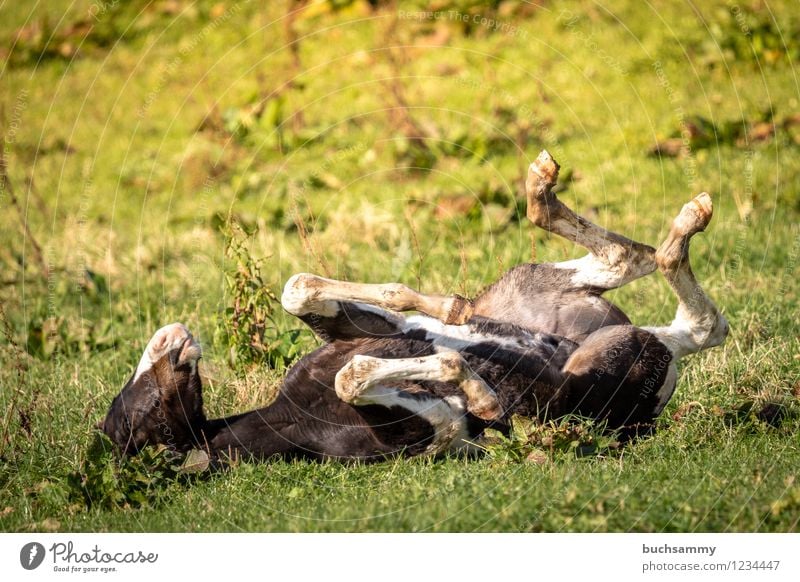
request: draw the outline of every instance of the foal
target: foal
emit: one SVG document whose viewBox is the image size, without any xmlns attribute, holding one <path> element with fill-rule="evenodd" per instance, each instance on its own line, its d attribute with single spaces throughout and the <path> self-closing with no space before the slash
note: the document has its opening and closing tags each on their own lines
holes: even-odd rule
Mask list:
<svg viewBox="0 0 800 582">
<path fill-rule="evenodd" d="M 125 451 L 134 452 L 145 444 L 165 443 L 179 450 L 201 445 L 214 454 L 377 460 L 391 454 L 431 454 L 468 448 L 487 426 L 504 426 L 513 413 L 545 419 L 574 413 L 606 422 L 609 427 L 634 433 L 660 414 L 676 387 L 676 361 L 685 355 L 723 343 L 728 324 L 695 280 L 688 261 L 689 239 L 707 226 L 712 214 L 711 198 L 703 193 L 684 206 L 658 251 L 605 230 L 575 214 L 553 195 L 559 167 L 546 151 L 530 167 L 526 185 L 529 218 L 536 225 L 588 248 L 588 256 L 563 263 L 518 265 L 473 301 L 457 296 L 422 295 L 400 284 L 367 285 L 329 280 L 304 273 L 287 281 L 281 301 L 285 309 L 307 323 L 327 344 L 301 359 L 289 372 L 275 402 L 266 408 L 218 420 L 205 419 L 197 363 L 200 349 L 184 326 L 177 323 L 159 330 L 149 344 L 135 374 L 114 401 L 102 427 Z M 625 314 L 601 295 L 651 272 L 659 267 L 678 297 L 679 307 L 669 327 L 634 328 Z M 411 310 L 426 314 L 404 317 L 398 312 Z"/>
</svg>

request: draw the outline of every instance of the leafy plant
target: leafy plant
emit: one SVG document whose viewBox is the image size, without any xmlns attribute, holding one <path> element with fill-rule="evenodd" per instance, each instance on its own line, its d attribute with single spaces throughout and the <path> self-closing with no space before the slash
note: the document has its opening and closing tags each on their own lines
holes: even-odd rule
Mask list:
<svg viewBox="0 0 800 582">
<path fill-rule="evenodd" d="M 719 39 L 722 50 L 731 52 L 736 58 L 756 63 L 772 65 L 783 59 L 787 58 L 793 61 L 799 56 L 797 42 L 800 37 L 800 29 L 796 20 L 781 23 L 777 22 L 769 10 L 756 10 L 738 7 L 729 11 L 728 28 L 716 29 L 712 26 L 712 33 Z M 730 32 L 734 25 L 739 31 Z"/>
<path fill-rule="evenodd" d="M 84 504 L 87 508 L 98 507 L 109 509 L 114 508 L 151 506 L 157 501 L 160 491 L 175 481 L 181 471 L 181 456 L 162 445 L 158 447 L 147 447 L 137 455 L 121 457 L 116 454 L 112 443 L 108 437 L 98 431 L 88 449 L 79 469 L 69 474 L 67 480 L 71 500 Z"/>
<path fill-rule="evenodd" d="M 511 421 L 511 430 L 508 436 L 496 430 L 487 430 L 485 439 L 478 444 L 494 459 L 507 462 L 519 462 L 528 461 L 540 463 L 566 456 L 583 457 L 604 455 L 619 447 L 619 442 L 614 434 L 607 433 L 604 426 L 594 421 L 577 417 L 567 417 L 542 423 L 542 422 L 515 415 Z"/>
<path fill-rule="evenodd" d="M 798 417 L 794 398 L 775 398 L 766 400 L 758 399 L 749 399 L 738 405 L 734 410 L 722 411 L 724 420 L 728 426 L 741 425 L 755 430 L 768 428 L 779 429 L 786 420 Z"/>
<path fill-rule="evenodd" d="M 725 65 L 731 61 L 750 63 L 759 66 L 772 66 L 782 62 L 794 62 L 800 55 L 800 49 L 797 42 L 800 37 L 800 23 L 795 16 L 778 18 L 770 9 L 734 5 L 719 9 L 710 21 L 708 30 L 710 34 L 704 36 L 697 47 L 701 62 L 710 67 Z"/>
<path fill-rule="evenodd" d="M 284 110 L 285 99 L 281 94 L 266 99 L 256 94 L 251 103 L 240 108 L 230 107 L 223 112 L 222 119 L 224 130 L 241 143 L 245 143 L 247 136 L 256 129 L 260 127 L 266 132 L 265 138 L 271 141 L 277 149 L 281 150 L 284 142 L 283 132 Z"/>
<path fill-rule="evenodd" d="M 231 366 L 243 371 L 249 365 L 257 364 L 282 369 L 302 354 L 298 341 L 304 330 L 298 329 L 281 330 L 276 322 L 275 314 L 281 307 L 275 294 L 265 283 L 261 274 L 262 260 L 253 258 L 246 245 L 244 232 L 237 223 L 228 223 L 221 228 L 226 241 L 225 254 L 227 261 L 224 275 L 227 306 L 218 318 L 215 339 L 219 343 L 227 347 Z"/>
</svg>

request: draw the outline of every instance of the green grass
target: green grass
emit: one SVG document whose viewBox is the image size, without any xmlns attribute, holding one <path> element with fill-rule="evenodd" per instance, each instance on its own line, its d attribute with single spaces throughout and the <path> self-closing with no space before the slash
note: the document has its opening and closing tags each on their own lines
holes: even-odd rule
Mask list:
<svg viewBox="0 0 800 582">
<path fill-rule="evenodd" d="M 298 19 L 300 69 L 294 68 L 283 28 L 282 2 L 268 9 L 254 2 L 199 3 L 133 2 L 103 13 L 87 38 L 68 29 L 98 9 L 86 2 L 48 2 L 31 15 L 25 2 L 0 6 L 1 103 L 5 111 L 7 163 L 23 217 L 0 192 L 3 334 L 0 353 L 0 530 L 15 531 L 797 531 L 800 512 L 800 421 L 797 416 L 800 366 L 797 318 L 800 241 L 800 144 L 791 123 L 764 142 L 696 144 L 687 158 L 653 158 L 646 150 L 699 116 L 716 124 L 755 123 L 770 112 L 779 123 L 800 111 L 794 50 L 800 31 L 792 3 L 771 3 L 737 20 L 729 4 L 649 8 L 636 2 L 577 3 L 561 8 L 526 9 L 506 1 L 495 11 L 474 6 L 467 11 L 515 26 L 498 30 L 450 19 L 401 18 L 390 35 L 390 11 L 369 12 L 361 2 L 339 12 L 319 10 Z M 428 292 L 475 294 L 511 265 L 530 260 L 532 241 L 539 261 L 580 256 L 580 248 L 533 230 L 515 210 L 523 168 L 545 147 L 576 177 L 559 196 L 599 224 L 656 245 L 683 203 L 702 189 L 714 195 L 715 217 L 708 231 L 692 241 L 693 270 L 732 323 L 727 345 L 685 360 L 677 390 L 654 437 L 603 458 L 554 457 L 540 464 L 486 458 L 398 461 L 372 466 L 302 463 L 240 464 L 219 475 L 158 483 L 142 508 L 89 509 L 68 495 L 67 480 L 86 460 L 94 425 L 129 375 L 154 329 L 181 319 L 203 340 L 208 413 L 218 415 L 266 404 L 276 391 L 280 373 L 261 368 L 242 376 L 227 366 L 228 347 L 213 339 L 223 307 L 224 241 L 218 227 L 230 215 L 250 231 L 250 252 L 265 259 L 262 277 L 276 291 L 293 272 L 308 271 L 364 282 L 400 281 Z M 610 295 L 639 325 L 669 322 L 676 302 L 657 274 Z M 385 111 L 394 103 L 383 79 L 398 76 L 412 116 L 431 133 L 429 158 L 416 156 Z M 784 402 L 789 413 L 780 427 L 731 412 L 750 402 Z M 248 106 L 293 77 L 296 82 L 249 124 Z M 438 202 L 456 196 L 476 199 L 473 209 L 443 217 L 434 212 Z M 25 221 L 51 270 L 45 277 L 21 225 Z M 404 52 L 393 50 L 398 66 L 388 60 L 386 45 L 415 45 Z M 309 231 L 304 241 L 294 222 L 297 215 Z M 296 324 L 279 314 L 276 324 L 286 330 Z M 416 159 L 431 168 L 404 169 Z M 289 119 L 302 110 L 302 125 Z"/>
</svg>

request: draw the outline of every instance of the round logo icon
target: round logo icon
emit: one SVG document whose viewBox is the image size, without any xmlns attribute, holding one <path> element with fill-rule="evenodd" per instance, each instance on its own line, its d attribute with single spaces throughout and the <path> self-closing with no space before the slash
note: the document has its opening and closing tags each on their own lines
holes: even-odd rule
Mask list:
<svg viewBox="0 0 800 582">
<path fill-rule="evenodd" d="M 23 568 L 27 570 L 33 570 L 40 566 L 45 557 L 45 549 L 43 545 L 37 542 L 30 542 L 23 546 L 20 552 L 20 562 Z"/>
</svg>

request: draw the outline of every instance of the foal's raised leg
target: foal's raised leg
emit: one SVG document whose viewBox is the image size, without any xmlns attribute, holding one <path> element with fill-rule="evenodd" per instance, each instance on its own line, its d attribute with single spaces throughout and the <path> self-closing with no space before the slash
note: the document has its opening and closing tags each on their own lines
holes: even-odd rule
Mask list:
<svg viewBox="0 0 800 582">
<path fill-rule="evenodd" d="M 301 318 L 312 314 L 320 317 L 333 318 L 340 315 L 344 303 L 362 304 L 367 312 L 370 306 L 378 308 L 383 318 L 400 317 L 396 312 L 409 311 L 419 311 L 431 316 L 447 324 L 460 324 L 466 322 L 472 314 L 472 302 L 458 295 L 446 296 L 421 294 L 404 285 L 398 283 L 380 284 L 364 284 L 333 280 L 306 273 L 293 275 L 286 283 L 281 300 L 283 307 L 290 313 Z"/>
<path fill-rule="evenodd" d="M 602 228 L 578 215 L 558 199 L 552 190 L 557 181 L 559 166 L 547 151 L 542 151 L 530 166 L 526 183 L 527 205 L 527 217 L 536 225 L 550 232 L 561 236 L 589 250 L 590 254 L 579 259 L 558 263 L 554 267 L 575 270 L 571 283 L 578 287 L 591 287 L 603 289 L 617 288 L 654 271 L 656 267 L 653 248 Z"/>
<path fill-rule="evenodd" d="M 485 420 L 497 420 L 502 416 L 502 410 L 493 389 L 487 385 L 483 379 L 472 371 L 459 352 L 447 350 L 425 357 L 409 358 L 385 359 L 359 355 L 354 356 L 336 375 L 335 384 L 336 393 L 343 401 L 354 404 L 373 403 L 375 391 L 387 383 L 407 380 L 418 381 L 433 381 L 457 384 L 467 399 L 467 410 L 476 416 Z"/>
<path fill-rule="evenodd" d="M 659 338 L 670 350 L 676 359 L 723 343 L 729 331 L 728 323 L 698 283 L 690 267 L 689 254 L 689 241 L 693 235 L 704 230 L 711 220 L 713 209 L 711 197 L 706 193 L 702 193 L 683 207 L 679 215 L 674 219 L 667 239 L 661 244 L 656 253 L 656 260 L 659 269 L 667 280 L 677 296 L 679 301 L 675 318 L 669 326 L 645 328 Z"/>
</svg>

